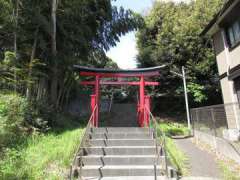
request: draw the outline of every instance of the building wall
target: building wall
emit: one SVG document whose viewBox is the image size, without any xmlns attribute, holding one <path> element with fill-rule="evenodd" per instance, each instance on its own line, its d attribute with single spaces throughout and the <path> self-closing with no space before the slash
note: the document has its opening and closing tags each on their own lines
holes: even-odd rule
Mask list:
<svg viewBox="0 0 240 180">
<path fill-rule="evenodd" d="M 238 101 L 236 92 L 234 89 L 234 84 L 233 80 L 229 79 L 227 75 L 228 75 L 228 69 L 236 66 L 240 64 L 240 58 L 237 58 L 237 53 L 238 53 L 240 57 L 240 46 L 231 51 L 229 49 L 227 46 L 226 40 L 223 36 L 224 32 L 218 31 L 213 37 L 214 48 L 215 50 L 216 58 L 219 74 L 221 78 L 220 83 L 221 81 L 221 85 L 224 103 L 233 103 Z"/>
<path fill-rule="evenodd" d="M 232 69 L 240 64 L 240 45 L 232 49 L 227 48 L 227 53 L 229 57 L 229 62 L 227 62 L 225 49 L 221 31 L 218 31 L 217 33 L 213 35 L 214 47 L 217 58 L 217 62 L 219 71 L 220 76 L 221 75 L 226 72 L 227 72 L 228 68 Z"/>
<path fill-rule="evenodd" d="M 219 75 L 221 75 L 227 72 L 228 66 L 228 65 L 225 52 L 224 51 L 224 44 L 222 38 L 221 31 L 220 31 L 215 34 L 214 33 L 213 40 L 214 48 L 216 56 L 217 65 L 218 67 Z"/>
<path fill-rule="evenodd" d="M 234 94 L 232 93 L 233 89 L 233 81 L 228 80 L 228 77 L 225 77 L 220 81 L 221 85 L 222 92 L 223 96 L 224 104 L 228 104 L 233 103 L 233 98 L 235 99 L 236 94 Z M 239 111 L 238 107 L 234 106 L 234 107 L 229 109 L 225 109 L 226 113 L 227 120 L 228 122 L 228 128 L 230 129 L 234 129 L 238 128 L 238 121 L 239 117 L 238 117 L 237 113 L 239 113 Z M 233 115 L 235 114 L 236 114 L 234 118 Z"/>
<path fill-rule="evenodd" d="M 223 40 L 222 33 L 223 32 L 219 31 L 217 33 L 213 35 L 214 47 L 217 58 L 218 69 L 219 71 L 219 75 L 221 75 L 227 72 L 228 70 L 233 68 L 239 65 L 240 63 L 240 46 L 238 46 L 232 49 L 229 49 L 227 46 L 227 49 L 225 49 Z M 228 55 L 229 62 L 227 59 L 226 55 Z M 227 42 L 226 43 L 227 45 Z"/>
<path fill-rule="evenodd" d="M 220 82 L 222 91 L 224 104 L 233 103 L 232 100 L 232 93 L 231 89 L 233 88 L 233 84 L 232 86 L 233 82 L 231 80 L 230 82 L 226 76 L 225 78 L 221 79 L 221 81 Z"/>
<path fill-rule="evenodd" d="M 237 46 L 237 47 L 231 50 L 230 51 L 229 53 L 231 61 L 230 66 L 231 69 L 239 65 L 240 63 L 240 46 Z"/>
<path fill-rule="evenodd" d="M 213 35 L 213 41 L 216 57 L 217 64 L 220 78 L 221 78 L 220 82 L 222 91 L 222 93 L 224 104 L 226 104 L 238 102 L 237 95 L 237 94 L 234 88 L 234 81 L 228 78 L 228 72 L 229 68 L 231 68 L 235 67 L 240 64 L 240 58 L 238 58 L 240 55 L 240 46 L 232 50 L 229 50 L 226 39 L 225 34 L 221 29 L 220 31 L 219 31 Z M 234 118 L 227 118 L 228 123 L 228 127 L 231 129 L 239 129 L 238 115 L 236 112 L 236 117 Z M 227 115 L 233 112 L 228 112 L 228 110 L 227 109 L 226 112 L 227 117 L 229 116 Z M 234 110 L 237 112 L 237 109 Z"/>
</svg>

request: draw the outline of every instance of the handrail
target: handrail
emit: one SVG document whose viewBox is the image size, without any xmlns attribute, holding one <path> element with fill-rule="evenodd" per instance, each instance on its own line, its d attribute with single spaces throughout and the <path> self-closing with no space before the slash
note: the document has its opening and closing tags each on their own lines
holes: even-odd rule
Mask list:
<svg viewBox="0 0 240 180">
<path fill-rule="evenodd" d="M 145 108 L 149 114 L 150 115 L 149 120 L 150 118 L 149 127 L 149 132 L 151 129 L 151 123 L 152 121 L 154 126 L 153 129 L 153 136 L 155 137 L 156 141 L 156 150 L 154 166 L 154 174 L 155 180 L 157 180 L 157 166 L 160 159 L 160 153 L 162 149 L 164 151 L 164 155 L 165 159 L 164 158 L 165 164 L 165 170 L 168 177 L 168 168 L 167 159 L 166 144 L 166 140 L 165 133 L 160 129 L 159 129 L 161 134 L 159 136 L 158 127 L 158 123 L 156 119 L 153 115 L 152 113 L 146 105 Z M 158 144 L 158 138 L 160 138 L 160 144 Z M 144 114 L 144 118 L 146 117 Z"/>
<path fill-rule="evenodd" d="M 98 107 L 97 105 L 96 105 L 93 110 L 87 125 L 82 139 L 81 140 L 80 144 L 77 149 L 75 153 L 74 157 L 72 161 L 72 163 L 70 167 L 70 171 L 69 178 L 71 180 L 73 179 L 74 173 L 73 171 L 75 166 L 76 166 L 77 162 L 77 158 L 79 154 L 79 152 L 83 149 L 81 148 L 85 147 L 84 143 L 87 141 L 87 137 L 89 130 L 91 130 L 93 127 L 93 122 L 92 122 L 95 116 L 94 116 Z M 80 157 L 80 162 L 77 163 L 80 163 L 80 175 L 81 176 L 82 167 L 83 163 L 82 162 L 82 156 L 83 156 L 81 152 Z M 80 177 L 80 179 L 82 178 Z"/>
</svg>

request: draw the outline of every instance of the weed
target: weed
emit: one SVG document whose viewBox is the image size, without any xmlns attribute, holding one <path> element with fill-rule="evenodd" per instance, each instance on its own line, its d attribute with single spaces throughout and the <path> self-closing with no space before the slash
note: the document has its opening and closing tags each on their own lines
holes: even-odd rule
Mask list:
<svg viewBox="0 0 240 180">
<path fill-rule="evenodd" d="M 181 175 L 187 175 L 189 174 L 188 159 L 186 155 L 178 148 L 174 141 L 170 138 L 171 136 L 182 135 L 189 135 L 189 132 L 186 126 L 183 125 L 178 123 L 164 122 L 160 122 L 159 124 L 159 128 L 164 132 L 167 137 L 166 138 L 166 148 L 169 159 L 171 163 L 177 170 L 180 176 Z"/>
<path fill-rule="evenodd" d="M 238 180 L 240 179 L 240 175 L 239 170 L 234 170 L 229 168 L 231 167 L 235 167 L 234 166 L 231 162 L 227 162 L 222 160 L 218 160 L 218 164 L 221 170 L 222 178 L 225 180 Z"/>
<path fill-rule="evenodd" d="M 0 179 L 52 179 L 63 179 L 67 177 L 68 169 L 75 151 L 80 142 L 81 137 L 84 129 L 81 127 L 79 123 L 75 123 L 68 119 L 65 119 L 65 123 L 71 125 L 65 126 L 69 128 L 61 131 L 56 131 L 59 133 L 49 133 L 45 135 L 33 135 L 26 139 L 24 143 L 14 148 L 6 149 L 4 158 L 0 162 Z"/>
</svg>

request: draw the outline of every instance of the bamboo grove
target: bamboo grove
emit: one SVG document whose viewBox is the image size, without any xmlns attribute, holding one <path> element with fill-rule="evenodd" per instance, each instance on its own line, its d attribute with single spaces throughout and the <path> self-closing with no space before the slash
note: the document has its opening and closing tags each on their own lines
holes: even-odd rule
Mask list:
<svg viewBox="0 0 240 180">
<path fill-rule="evenodd" d="M 104 67 L 114 63 L 110 59 L 106 57 L 105 52 L 119 41 L 120 36 L 130 31 L 135 30 L 142 25 L 142 18 L 130 10 L 126 10 L 112 6 L 111 0 L 103 0 L 99 1 L 93 0 L 49 0 L 45 1 L 37 0 L 30 1 L 26 0 L 0 0 L 0 88 L 17 92 L 27 97 L 30 101 L 35 100 L 42 100 L 47 102 L 57 108 L 61 108 L 71 95 L 73 89 L 77 82 L 77 77 L 72 68 L 73 63 L 87 66 Z"/>
</svg>

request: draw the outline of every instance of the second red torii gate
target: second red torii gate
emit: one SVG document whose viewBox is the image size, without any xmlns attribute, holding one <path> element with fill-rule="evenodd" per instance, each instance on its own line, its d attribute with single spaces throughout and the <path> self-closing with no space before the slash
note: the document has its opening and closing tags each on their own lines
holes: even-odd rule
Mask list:
<svg viewBox="0 0 240 180">
<path fill-rule="evenodd" d="M 94 86 L 94 93 L 91 97 L 91 109 L 93 114 L 94 112 L 93 125 L 98 128 L 99 120 L 99 106 L 100 90 L 100 86 L 103 85 L 128 85 L 139 86 L 139 92 L 140 96 L 138 104 L 138 123 L 140 127 L 148 126 L 149 124 L 149 111 L 145 111 L 147 107 L 150 111 L 150 96 L 145 95 L 145 86 L 158 86 L 160 82 L 153 82 L 145 81 L 145 77 L 159 76 L 160 74 L 160 70 L 166 66 L 161 66 L 150 68 L 137 69 L 131 70 L 111 70 L 107 69 L 89 68 L 81 66 L 75 65 L 74 68 L 78 71 L 80 76 L 91 76 L 95 77 L 95 81 L 84 81 L 79 84 L 84 85 L 89 85 Z M 116 81 L 104 81 L 101 79 L 106 78 L 129 78 L 131 77 L 135 77 L 139 78 L 139 81 L 135 82 L 124 81 L 120 80 Z"/>
</svg>

